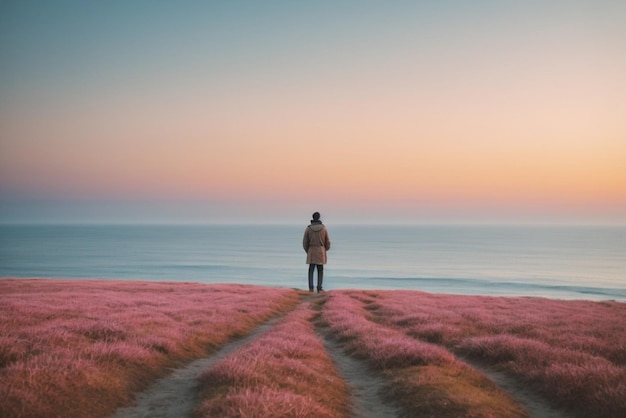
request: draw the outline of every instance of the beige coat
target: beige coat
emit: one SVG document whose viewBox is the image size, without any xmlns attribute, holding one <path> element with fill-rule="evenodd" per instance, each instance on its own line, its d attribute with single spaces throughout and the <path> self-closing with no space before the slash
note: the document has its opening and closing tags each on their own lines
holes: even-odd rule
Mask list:
<svg viewBox="0 0 626 418">
<path fill-rule="evenodd" d="M 327 256 L 326 252 L 329 250 L 331 245 L 329 235 L 324 225 L 321 223 L 314 223 L 308 226 L 305 230 L 303 238 L 303 247 L 307 254 L 306 264 L 326 264 L 327 260 Z"/>
</svg>

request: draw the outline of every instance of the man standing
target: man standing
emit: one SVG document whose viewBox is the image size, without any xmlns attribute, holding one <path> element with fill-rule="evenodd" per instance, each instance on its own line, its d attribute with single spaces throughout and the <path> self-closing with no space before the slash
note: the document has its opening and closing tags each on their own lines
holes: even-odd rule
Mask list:
<svg viewBox="0 0 626 418">
<path fill-rule="evenodd" d="M 319 212 L 315 212 L 312 216 L 311 224 L 305 229 L 303 240 L 303 247 L 307 255 L 306 263 L 309 264 L 308 277 L 309 291 L 313 293 L 314 287 L 313 277 L 315 268 L 317 270 L 317 292 L 323 291 L 322 285 L 323 281 L 323 268 L 327 261 L 327 256 L 326 252 L 330 249 L 330 239 L 326 228 L 321 221 Z"/>
</svg>

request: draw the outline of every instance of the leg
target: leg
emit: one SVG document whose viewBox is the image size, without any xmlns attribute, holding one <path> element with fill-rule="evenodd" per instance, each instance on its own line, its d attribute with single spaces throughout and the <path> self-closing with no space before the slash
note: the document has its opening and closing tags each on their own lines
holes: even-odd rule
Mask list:
<svg viewBox="0 0 626 418">
<path fill-rule="evenodd" d="M 309 266 L 308 273 L 308 277 L 309 291 L 313 291 L 314 289 L 313 275 L 314 275 L 315 264 L 310 264 Z"/>
<path fill-rule="evenodd" d="M 323 278 L 324 268 L 323 264 L 318 264 L 317 267 L 318 278 L 317 283 L 317 288 L 318 292 L 323 290 L 322 286 L 323 284 Z"/>
</svg>

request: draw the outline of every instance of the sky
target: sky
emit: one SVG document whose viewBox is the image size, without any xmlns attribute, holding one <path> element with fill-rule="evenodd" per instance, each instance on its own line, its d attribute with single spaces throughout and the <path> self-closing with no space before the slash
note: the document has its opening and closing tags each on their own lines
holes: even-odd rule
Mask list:
<svg viewBox="0 0 626 418">
<path fill-rule="evenodd" d="M 0 1 L 0 222 L 219 223 L 303 223 L 317 210 L 327 223 L 626 223 L 626 2 L 617 0 L 563 1 L 244 1 Z"/>
</svg>

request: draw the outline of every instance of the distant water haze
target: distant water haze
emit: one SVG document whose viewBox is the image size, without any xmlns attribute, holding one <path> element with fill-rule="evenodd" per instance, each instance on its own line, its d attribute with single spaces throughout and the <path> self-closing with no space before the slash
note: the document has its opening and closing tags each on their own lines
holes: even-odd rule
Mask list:
<svg viewBox="0 0 626 418">
<path fill-rule="evenodd" d="M 626 227 L 518 226 L 415 226 L 329 225 L 332 246 L 325 272 L 325 288 L 390 289 L 412 289 L 438 293 L 537 296 L 571 299 L 611 299 L 626 300 L 626 260 L 623 256 L 626 245 Z M 0 276 L 15 277 L 104 278 L 109 279 L 243 283 L 301 288 L 306 288 L 305 254 L 302 248 L 303 225 L 202 225 L 139 226 L 125 225 L 8 225 L 0 226 Z"/>
</svg>

